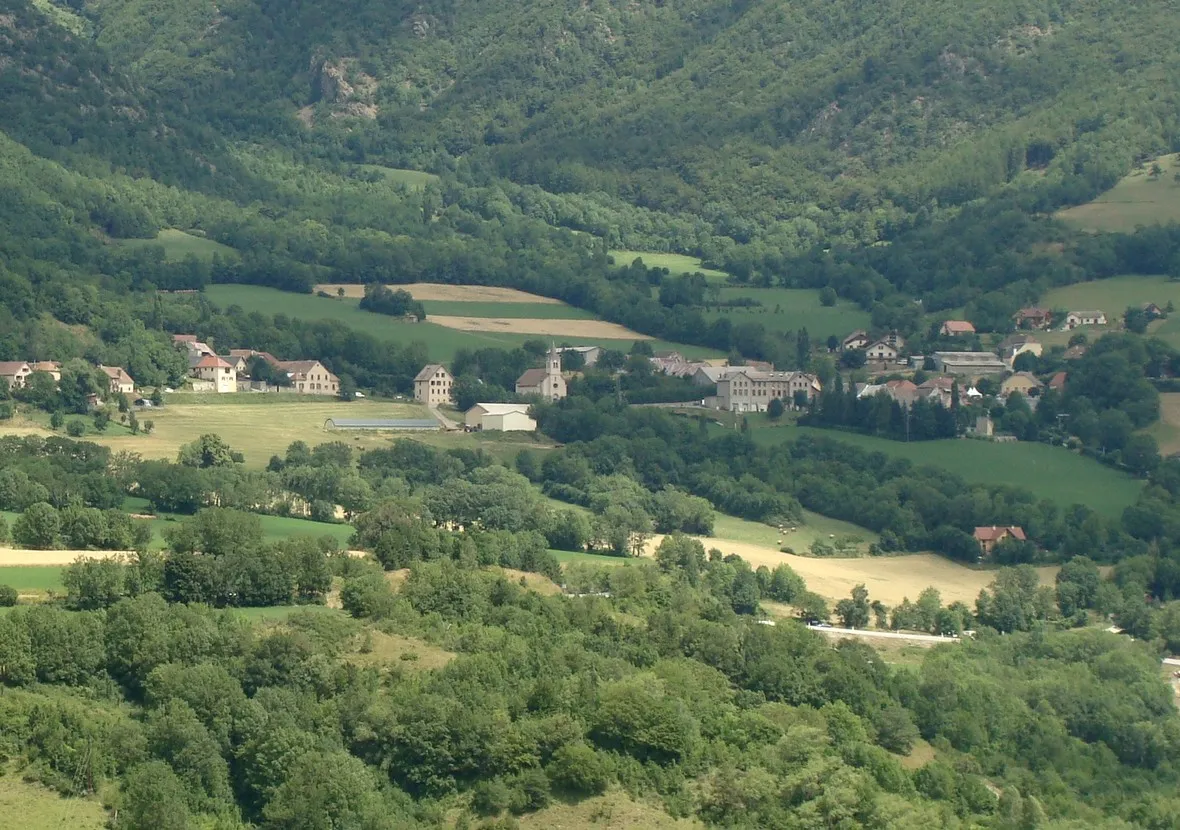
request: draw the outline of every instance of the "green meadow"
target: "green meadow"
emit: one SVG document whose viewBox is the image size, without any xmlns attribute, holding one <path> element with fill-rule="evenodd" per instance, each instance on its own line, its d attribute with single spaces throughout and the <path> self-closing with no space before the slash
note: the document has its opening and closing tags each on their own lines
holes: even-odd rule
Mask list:
<svg viewBox="0 0 1180 830">
<path fill-rule="evenodd" d="M 854 304 L 840 298 L 834 306 L 826 307 L 820 302 L 818 289 L 759 288 L 748 286 L 725 286 L 720 289 L 720 297 L 722 301 L 750 298 L 758 300 L 762 306 L 751 308 L 731 308 L 723 310 L 711 310 L 705 313 L 709 319 L 724 317 L 736 324 L 748 322 L 759 323 L 770 331 L 797 331 L 806 326 L 814 347 L 831 335 L 841 337 L 858 328 L 869 328 L 871 316 Z"/>
<path fill-rule="evenodd" d="M 436 183 L 439 179 L 438 175 L 415 170 L 385 167 L 380 165 L 366 164 L 361 164 L 356 167 L 365 171 L 379 174 L 388 182 L 405 186 L 408 190 L 415 191 L 423 190 L 427 185 Z"/>
<path fill-rule="evenodd" d="M 0 566 L 0 585 L 8 585 L 23 594 L 32 593 L 44 593 L 52 591 L 60 592 L 65 590 L 61 578 L 63 568 L 56 566 L 27 566 L 14 565 L 10 566 Z"/>
<path fill-rule="evenodd" d="M 1125 474 L 1059 447 L 1029 442 L 997 443 L 964 439 L 955 439 L 906 443 L 855 433 L 804 427 L 757 427 L 752 422 L 750 434 L 756 443 L 772 445 L 804 435 L 829 438 L 921 464 L 942 467 L 970 482 L 1013 485 L 1030 490 L 1040 498 L 1047 498 L 1062 506 L 1082 504 L 1106 516 L 1116 516 L 1137 499 L 1144 483 Z"/>
<path fill-rule="evenodd" d="M 1145 163 L 1122 179 L 1111 189 L 1088 203 L 1063 210 L 1056 214 L 1058 218 L 1076 227 L 1091 231 L 1120 232 L 1133 231 L 1137 226 L 1163 224 L 1180 221 L 1180 183 L 1174 178 L 1180 169 L 1180 155 L 1168 155 Z M 1161 174 L 1157 177 L 1151 176 L 1152 164 L 1159 164 Z"/>
<path fill-rule="evenodd" d="M 730 275 L 722 271 L 702 267 L 700 258 L 680 254 L 623 250 L 612 250 L 607 253 L 612 257 L 616 266 L 628 266 L 636 259 L 642 259 L 645 265 L 650 268 L 654 267 L 665 268 L 672 274 L 676 275 L 699 272 L 713 280 L 727 280 Z"/>
<path fill-rule="evenodd" d="M 204 290 L 211 302 L 223 307 L 237 305 L 247 312 L 270 314 L 280 313 L 306 321 L 333 320 L 343 323 L 356 331 L 366 333 L 384 341 L 405 344 L 420 342 L 426 346 L 431 360 L 450 361 L 458 349 L 499 348 L 513 348 L 529 340 L 550 339 L 544 335 L 461 331 L 426 322 L 408 323 L 383 315 L 361 310 L 359 300 L 317 297 L 309 294 L 298 294 L 265 287 L 242 285 L 211 285 Z M 627 351 L 635 341 L 592 338 L 562 337 L 561 342 L 573 345 L 605 345 Z M 649 341 L 654 349 L 674 349 L 691 356 L 711 356 L 713 352 L 707 349 L 655 340 Z M 484 305 L 490 311 L 499 308 L 503 303 L 471 304 Z M 556 306 L 535 304 L 545 308 L 560 308 Z"/>
<path fill-rule="evenodd" d="M 174 229 L 165 229 L 160 231 L 155 239 L 130 239 L 118 240 L 118 244 L 127 247 L 145 247 L 158 245 L 164 249 L 166 261 L 179 262 L 192 255 L 200 259 L 211 260 L 215 254 L 227 258 L 234 258 L 238 255 L 234 249 L 213 240 Z"/>
</svg>

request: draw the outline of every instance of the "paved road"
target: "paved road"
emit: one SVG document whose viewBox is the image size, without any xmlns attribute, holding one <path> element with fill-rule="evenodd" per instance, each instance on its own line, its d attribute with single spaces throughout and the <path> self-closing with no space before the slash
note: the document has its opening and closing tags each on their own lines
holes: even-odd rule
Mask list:
<svg viewBox="0 0 1180 830">
<path fill-rule="evenodd" d="M 925 643 L 939 643 L 956 642 L 960 639 L 956 636 L 946 636 L 898 632 L 852 629 L 836 627 L 810 625 L 807 627 L 820 633 L 868 638 L 893 639 Z"/>
</svg>

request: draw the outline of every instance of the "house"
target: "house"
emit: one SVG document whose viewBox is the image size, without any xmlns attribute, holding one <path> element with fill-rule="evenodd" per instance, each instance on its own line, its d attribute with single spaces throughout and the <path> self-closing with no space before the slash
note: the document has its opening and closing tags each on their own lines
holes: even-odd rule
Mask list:
<svg viewBox="0 0 1180 830">
<path fill-rule="evenodd" d="M 214 350 L 207 344 L 198 340 L 196 335 L 186 334 L 181 335 L 173 335 L 173 339 L 174 345 L 181 346 L 191 355 L 194 354 L 201 356 L 208 355 L 216 356 Z"/>
<path fill-rule="evenodd" d="M 111 367 L 100 365 L 98 368 L 109 378 L 109 393 L 116 394 L 133 395 L 135 392 L 135 385 L 133 380 L 127 372 L 121 367 Z"/>
<path fill-rule="evenodd" d="M 484 431 L 535 431 L 537 427 L 536 421 L 529 414 L 529 405 L 525 403 L 478 403 L 465 413 L 464 421 L 467 428 Z"/>
<path fill-rule="evenodd" d="M 730 367 L 698 366 L 695 371 L 690 377 L 695 385 L 706 387 L 715 385 L 721 379 L 727 376 L 732 372 L 738 371 L 738 367 Z"/>
<path fill-rule="evenodd" d="M 326 368 L 317 360 L 303 360 L 299 361 L 278 361 L 277 369 L 285 373 L 291 381 L 291 387 L 296 393 L 318 395 L 339 395 L 339 378 Z"/>
<path fill-rule="evenodd" d="M 1065 384 L 1068 376 L 1067 372 L 1059 371 L 1053 375 L 1047 384 L 1048 388 L 1059 392 L 1064 390 Z"/>
<path fill-rule="evenodd" d="M 1105 313 L 1099 310 L 1084 310 L 1082 311 L 1071 311 L 1066 315 L 1065 326 L 1068 330 L 1084 325 L 1107 325 L 1107 319 Z"/>
<path fill-rule="evenodd" d="M 937 376 L 928 379 L 916 387 L 921 398 L 937 403 L 942 406 L 949 408 L 952 404 L 954 381 L 953 377 Z"/>
<path fill-rule="evenodd" d="M 969 377 L 973 380 L 983 376 L 999 374 L 1009 371 L 1009 367 L 995 353 L 985 352 L 935 352 L 932 356 L 935 366 L 935 370 L 943 374 L 958 375 Z"/>
<path fill-rule="evenodd" d="M 251 349 L 229 349 L 229 357 L 224 357 L 227 361 L 233 363 L 235 359 L 242 359 L 244 366 L 252 357 L 260 357 L 272 366 L 278 368 L 280 361 L 268 352 Z"/>
<path fill-rule="evenodd" d="M 816 376 L 802 372 L 785 372 L 758 370 L 746 367 L 734 367 L 733 371 L 718 380 L 715 404 L 718 409 L 736 412 L 765 412 L 771 400 L 778 399 L 789 407 L 793 406 L 797 391 L 809 402 L 820 392 L 821 386 Z"/>
<path fill-rule="evenodd" d="M 210 391 L 220 394 L 237 392 L 237 372 L 229 363 L 214 354 L 198 355 L 194 353 L 190 355 L 190 364 L 189 375 L 204 383 L 199 387 L 194 383 L 195 388 L 206 388 Z"/>
<path fill-rule="evenodd" d="M 1046 329 L 1050 327 L 1052 322 L 1052 310 L 1037 307 L 1021 308 L 1013 316 L 1013 320 L 1017 328 L 1028 329 Z"/>
<path fill-rule="evenodd" d="M 223 360 L 231 365 L 235 369 L 240 379 L 248 375 L 247 366 L 248 362 L 247 358 L 230 354 L 228 355 L 217 355 Z"/>
<path fill-rule="evenodd" d="M 1140 307 L 1142 311 L 1148 318 L 1150 320 L 1166 317 L 1166 311 L 1154 303 L 1148 302 L 1142 304 Z"/>
<path fill-rule="evenodd" d="M 54 361 L 41 361 L 30 364 L 30 367 L 33 372 L 44 372 L 50 375 L 56 382 L 60 382 L 61 378 L 61 363 Z"/>
<path fill-rule="evenodd" d="M 1037 357 L 1041 356 L 1043 352 L 1043 345 L 1033 337 L 1025 334 L 1013 334 L 1001 341 L 998 351 L 1002 360 L 1011 365 L 1020 354 L 1030 353 Z"/>
<path fill-rule="evenodd" d="M 861 349 L 871 343 L 866 330 L 855 330 L 845 337 L 841 342 L 841 351 L 847 351 L 853 349 Z"/>
<path fill-rule="evenodd" d="M 975 527 L 974 537 L 979 544 L 984 556 L 990 555 L 995 546 L 1008 539 L 1014 539 L 1020 541 L 1026 541 L 1026 536 L 1022 528 L 1018 526 L 996 526 Z"/>
<path fill-rule="evenodd" d="M 1006 397 L 1014 392 L 1018 392 L 1026 396 L 1026 397 L 1039 392 L 1043 385 L 1035 376 L 1028 372 L 1017 372 L 1004 380 L 1001 384 L 1000 389 L 1001 396 Z"/>
<path fill-rule="evenodd" d="M 17 362 L 6 361 L 0 363 L 0 379 L 6 381 L 10 389 L 23 388 L 28 377 L 33 371 L 29 364 L 25 362 L 15 361 Z"/>
<path fill-rule="evenodd" d="M 1063 359 L 1069 360 L 1073 360 L 1081 358 L 1086 354 L 1088 347 L 1084 344 L 1077 344 L 1066 349 L 1063 355 Z"/>
<path fill-rule="evenodd" d="M 909 380 L 902 379 L 889 381 L 884 384 L 887 394 L 895 401 L 904 407 L 909 408 L 917 400 L 922 396 L 918 387 Z"/>
<path fill-rule="evenodd" d="M 583 365 L 586 367 L 593 367 L 597 362 L 602 352 L 602 348 L 598 346 L 569 346 L 558 349 L 563 354 L 569 352 L 581 354 L 583 359 Z"/>
<path fill-rule="evenodd" d="M 952 337 L 974 335 L 976 332 L 975 327 L 969 321 L 951 320 L 947 320 L 942 323 L 939 332 L 941 336 Z"/>
<path fill-rule="evenodd" d="M 898 349 L 883 339 L 875 342 L 868 346 L 865 350 L 866 359 L 871 361 L 892 362 L 897 360 L 898 356 Z"/>
<path fill-rule="evenodd" d="M 451 403 L 452 398 L 453 379 L 446 367 L 440 364 L 428 364 L 414 377 L 414 400 L 432 406 Z"/>
<path fill-rule="evenodd" d="M 561 366 L 560 355 L 555 346 L 551 346 L 548 352 L 546 366 L 542 368 L 535 368 L 527 370 L 515 381 L 515 393 L 523 396 L 534 395 L 549 401 L 555 401 L 565 398 L 567 394 L 567 387 L 565 379 L 561 373 Z"/>
</svg>

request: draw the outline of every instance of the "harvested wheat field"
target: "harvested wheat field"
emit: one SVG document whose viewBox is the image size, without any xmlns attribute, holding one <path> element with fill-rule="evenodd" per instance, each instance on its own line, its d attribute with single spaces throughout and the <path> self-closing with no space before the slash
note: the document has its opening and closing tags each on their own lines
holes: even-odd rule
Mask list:
<svg viewBox="0 0 1180 830">
<path fill-rule="evenodd" d="M 429 315 L 428 322 L 460 331 L 529 334 L 622 340 L 649 340 L 653 338 L 632 331 L 618 324 L 594 320 L 520 318 L 469 317 L 438 315 Z"/>
<path fill-rule="evenodd" d="M 559 300 L 509 288 L 469 285 L 457 285 L 426 283 L 413 283 L 398 285 L 388 285 L 390 289 L 407 291 L 418 301 L 497 302 L 508 303 L 561 304 Z M 344 297 L 359 298 L 364 297 L 364 284 L 320 284 L 313 287 L 316 292 L 322 291 L 332 296 L 338 296 L 338 289 L 344 288 Z"/>
<path fill-rule="evenodd" d="M 972 604 L 982 589 L 988 587 L 995 578 L 995 571 L 971 569 L 933 554 L 915 554 L 900 556 L 854 558 L 850 559 L 805 557 L 783 553 L 768 547 L 713 538 L 700 538 L 706 549 L 717 548 L 725 554 L 736 554 L 756 568 L 762 565 L 772 568 L 780 564 L 787 564 L 806 581 L 808 589 L 826 598 L 835 600 L 846 598 L 856 585 L 863 584 L 868 588 L 870 597 L 892 607 L 907 597 L 914 600 L 925 587 L 932 586 L 939 590 L 944 604 L 959 600 Z M 1058 568 L 1051 566 L 1037 568 L 1042 585 L 1053 585 Z M 663 536 L 656 535 L 649 543 L 646 554 L 652 556 Z"/>
<path fill-rule="evenodd" d="M 0 547 L 0 566 L 64 566 L 72 564 L 79 558 L 92 559 L 105 559 L 123 555 L 132 556 L 132 551 L 65 550 L 31 550 Z"/>
</svg>

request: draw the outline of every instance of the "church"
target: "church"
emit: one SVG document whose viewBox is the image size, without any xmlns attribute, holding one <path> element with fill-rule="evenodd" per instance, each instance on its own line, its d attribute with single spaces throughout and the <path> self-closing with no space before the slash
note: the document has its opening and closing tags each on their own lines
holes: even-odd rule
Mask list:
<svg viewBox="0 0 1180 830">
<path fill-rule="evenodd" d="M 533 368 L 526 371 L 516 380 L 515 393 L 522 396 L 534 395 L 549 401 L 562 400 L 567 394 L 567 384 L 561 372 L 561 354 L 552 343 L 548 353 L 545 368 Z"/>
</svg>

